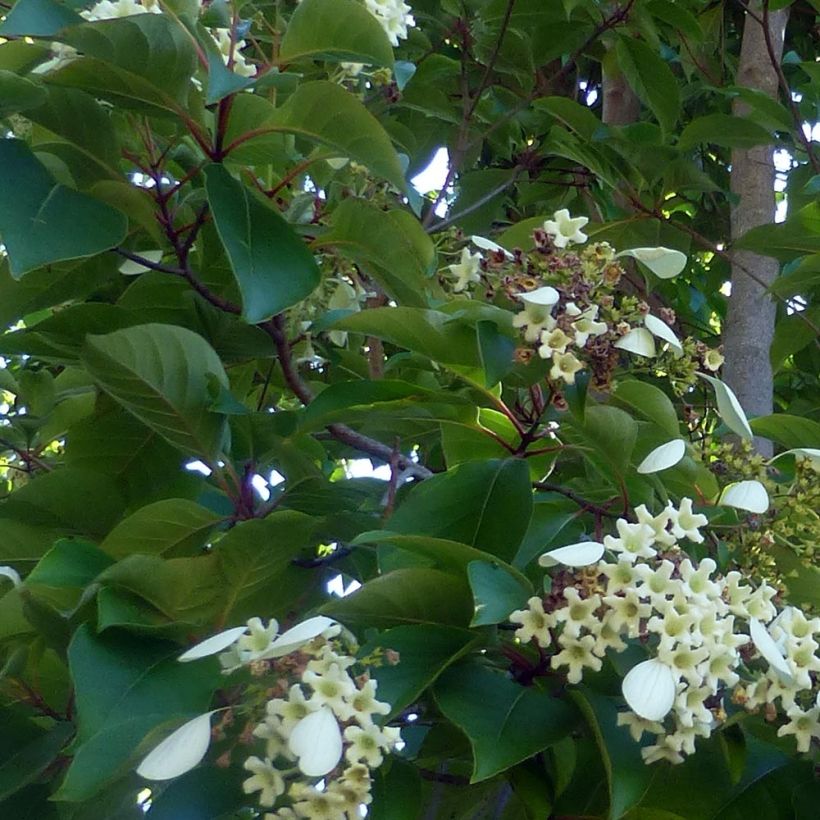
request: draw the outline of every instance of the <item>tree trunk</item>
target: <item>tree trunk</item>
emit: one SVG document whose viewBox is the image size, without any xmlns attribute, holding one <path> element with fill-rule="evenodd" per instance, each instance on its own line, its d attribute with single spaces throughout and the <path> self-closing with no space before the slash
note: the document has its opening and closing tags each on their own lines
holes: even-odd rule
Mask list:
<svg viewBox="0 0 820 820">
<path fill-rule="evenodd" d="M 731 274 L 731 291 L 723 336 L 725 358 L 724 378 L 736 394 L 745 411 L 753 417 L 773 413 L 773 377 L 769 354 L 774 332 L 776 307 L 766 290 L 779 273 L 779 263 L 774 259 L 746 251 L 735 253 Z M 753 227 L 774 222 L 775 210 L 773 148 L 769 145 L 732 150 L 731 190 L 739 198 L 731 213 L 731 236 L 734 241 Z M 738 85 L 758 90 L 776 100 L 778 93 L 778 77 L 772 62 L 781 60 L 788 9 L 772 12 L 768 19 L 770 52 L 761 21 L 761 3 L 753 4 L 755 15 L 745 14 L 740 60 L 736 80 Z M 771 456 L 773 449 L 770 440 L 755 438 L 755 446 L 762 455 Z M 748 113 L 748 105 L 735 101 L 732 114 L 741 117 Z"/>
</svg>

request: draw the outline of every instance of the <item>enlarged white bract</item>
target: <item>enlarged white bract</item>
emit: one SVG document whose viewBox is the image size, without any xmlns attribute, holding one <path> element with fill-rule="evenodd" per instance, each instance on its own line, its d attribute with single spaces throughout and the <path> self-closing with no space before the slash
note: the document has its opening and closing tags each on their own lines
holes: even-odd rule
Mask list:
<svg viewBox="0 0 820 820">
<path fill-rule="evenodd" d="M 178 777 L 198 765 L 208 751 L 211 735 L 210 717 L 217 710 L 213 710 L 192 719 L 181 726 L 152 750 L 143 760 L 137 769 L 139 775 L 150 780 L 166 780 Z"/>
<path fill-rule="evenodd" d="M 472 235 L 471 238 L 472 243 L 481 249 L 493 252 L 500 252 L 508 259 L 514 259 L 513 254 L 497 243 L 487 238 L 477 235 Z"/>
<path fill-rule="evenodd" d="M 572 567 L 582 567 L 597 563 L 603 556 L 605 548 L 602 543 L 587 541 L 558 548 L 547 552 L 540 556 L 538 562 L 541 567 L 550 567 L 560 564 Z"/>
<path fill-rule="evenodd" d="M 651 358 L 656 355 L 656 349 L 653 335 L 645 328 L 632 328 L 621 338 L 614 344 L 614 347 L 625 350 L 629 352 Z"/>
<path fill-rule="evenodd" d="M 337 626 L 336 622 L 324 616 L 315 616 L 300 623 L 285 632 L 273 641 L 268 649 L 261 655 L 259 659 L 271 659 L 281 657 L 294 651 L 332 627 Z"/>
<path fill-rule="evenodd" d="M 756 480 L 745 480 L 727 485 L 722 492 L 718 504 L 736 508 L 759 514 L 764 513 L 768 510 L 770 502 L 767 492 L 762 483 Z"/>
<path fill-rule="evenodd" d="M 637 472 L 641 474 L 649 474 L 661 471 L 669 468 L 675 465 L 684 457 L 686 449 L 685 442 L 681 439 L 674 439 L 654 449 L 645 457 L 637 468 Z"/>
<path fill-rule="evenodd" d="M 331 709 L 324 705 L 300 720 L 291 733 L 287 743 L 291 752 L 297 756 L 299 769 L 306 775 L 312 777 L 324 776 L 335 768 L 341 758 L 342 752 L 342 737 L 338 722 Z"/>
<path fill-rule="evenodd" d="M 820 449 L 808 448 L 795 448 L 783 452 L 773 457 L 769 463 L 771 463 L 785 456 L 792 455 L 803 458 L 809 461 L 812 467 L 815 471 L 820 472 Z"/>
<path fill-rule="evenodd" d="M 743 438 L 752 440 L 753 434 L 744 411 L 733 391 L 721 380 L 698 371 L 697 375 L 709 382 L 713 387 L 715 394 L 718 412 L 721 418 L 730 430 Z"/>
<path fill-rule="evenodd" d="M 657 659 L 651 659 L 638 664 L 630 670 L 623 680 L 622 687 L 623 695 L 631 709 L 642 718 L 654 721 L 663 719 L 673 707 L 676 693 L 676 678 L 671 668 Z"/>
<path fill-rule="evenodd" d="M 791 681 L 791 671 L 785 659 L 778 648 L 775 642 L 764 625 L 757 619 L 753 617 L 749 619 L 749 630 L 752 641 L 760 654 L 775 670 L 786 677 Z"/>
<path fill-rule="evenodd" d="M 535 290 L 516 294 L 517 298 L 528 305 L 543 307 L 548 307 L 556 304 L 559 300 L 560 296 L 557 290 L 550 286 L 544 286 Z"/>
<path fill-rule="evenodd" d="M 119 267 L 119 271 L 124 275 L 129 276 L 138 275 L 149 271 L 150 268 L 134 260 L 126 259 Z M 154 264 L 159 264 L 164 253 L 160 250 L 147 250 L 141 252 L 137 255 Z"/>
<path fill-rule="evenodd" d="M 0 575 L 8 578 L 11 580 L 15 587 L 19 587 L 22 582 L 19 573 L 13 568 L 9 566 L 0 566 Z"/>
<path fill-rule="evenodd" d="M 629 249 L 617 253 L 615 258 L 627 256 L 637 259 L 647 267 L 657 276 L 662 279 L 670 279 L 678 275 L 684 270 L 687 259 L 686 255 L 677 250 L 661 246 L 657 247 L 644 247 Z"/>
<path fill-rule="evenodd" d="M 683 348 L 680 341 L 676 335 L 666 323 L 660 319 L 648 313 L 644 319 L 645 327 L 656 337 L 666 341 L 677 356 L 683 356 Z"/>
<path fill-rule="evenodd" d="M 219 653 L 226 649 L 238 640 L 247 630 L 246 626 L 232 628 L 216 634 L 195 645 L 178 657 L 179 662 L 188 662 Z"/>
</svg>

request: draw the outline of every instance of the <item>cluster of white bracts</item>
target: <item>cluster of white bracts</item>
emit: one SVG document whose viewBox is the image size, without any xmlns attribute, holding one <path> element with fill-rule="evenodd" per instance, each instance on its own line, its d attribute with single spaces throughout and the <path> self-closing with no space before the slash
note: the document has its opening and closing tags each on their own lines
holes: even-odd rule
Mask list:
<svg viewBox="0 0 820 820">
<path fill-rule="evenodd" d="M 521 641 L 535 640 L 542 649 L 558 644 L 550 662 L 553 669 L 566 668 L 569 683 L 580 683 L 586 669 L 599 670 L 606 650 L 624 651 L 627 640 L 641 638 L 653 656 L 634 667 L 624 678 L 622 690 L 630 710 L 619 715 L 619 725 L 626 725 L 637 742 L 645 732 L 656 735 L 654 743 L 641 749 L 647 763 L 665 759 L 677 764 L 694 751 L 696 737 L 708 737 L 724 715 L 724 699 L 734 692 L 750 708 L 779 701 L 789 720 L 778 733 L 796 735 L 799 750 L 807 751 L 812 737 L 820 738 L 820 703 L 815 698 L 811 673 L 819 672 L 820 618 L 808 619 L 800 610 L 788 606 L 779 615 L 773 600 L 777 590 L 764 583 L 755 588 L 745 583 L 739 571 L 718 577 L 714 560 L 705 557 L 698 565 L 677 549 L 679 540 L 703 541 L 698 528 L 706 524 L 706 517 L 692 513 L 691 500 L 683 499 L 678 510 L 671 505 L 654 518 L 642 505 L 636 511 L 637 523 L 617 520 L 618 537 L 606 536 L 603 543 L 587 542 L 554 550 L 541 557 L 541 565 L 586 566 L 585 576 L 598 576 L 595 590 L 583 597 L 573 585 L 564 589 L 562 604 L 546 612 L 541 598 L 530 598 L 527 609 L 514 612 L 509 619 L 520 626 L 515 635 Z M 739 673 L 756 677 L 744 694 Z M 679 553 L 675 561 L 658 557 L 658 549 Z M 602 560 L 606 549 L 617 555 L 617 562 Z M 751 642 L 753 649 L 741 654 L 741 647 Z"/>
<path fill-rule="evenodd" d="M 264 754 L 249 756 L 243 766 L 252 775 L 243 782 L 244 793 L 255 796 L 261 808 L 274 810 L 265 814 L 265 820 L 346 820 L 359 817 L 360 807 L 371 802 L 371 770 L 381 765 L 385 756 L 400 740 L 400 729 L 380 726 L 374 718 L 390 713 L 390 705 L 376 699 L 376 682 L 364 676 L 354 679 L 348 671 L 356 659 L 342 651 L 338 638 L 342 627 L 329 619 L 318 615 L 279 635 L 276 620 L 266 624 L 254 617 L 246 625 L 227 630 L 194 646 L 179 658 L 183 663 L 218 653 L 226 675 L 241 667 L 258 665 L 299 651 L 303 662 L 286 665 L 296 676 L 285 697 L 267 701 L 265 719 L 254 728 L 253 735 L 264 743 Z M 197 765 L 205 755 L 210 741 L 210 712 L 189 721 L 158 746 L 142 761 L 137 773 L 149 779 L 162 780 L 176 777 Z"/>
</svg>

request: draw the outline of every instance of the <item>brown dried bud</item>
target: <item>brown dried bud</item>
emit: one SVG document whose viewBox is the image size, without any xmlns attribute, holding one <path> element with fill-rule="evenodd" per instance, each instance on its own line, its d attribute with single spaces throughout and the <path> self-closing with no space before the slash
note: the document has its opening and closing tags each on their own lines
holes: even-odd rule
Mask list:
<svg viewBox="0 0 820 820">
<path fill-rule="evenodd" d="M 562 412 L 568 410 L 568 403 L 566 399 L 562 393 L 556 392 L 552 398 L 552 404 L 554 408 Z"/>
<path fill-rule="evenodd" d="M 526 364 L 530 362 L 534 356 L 534 350 L 530 348 L 519 347 L 515 349 L 514 359 L 517 363 Z"/>
</svg>

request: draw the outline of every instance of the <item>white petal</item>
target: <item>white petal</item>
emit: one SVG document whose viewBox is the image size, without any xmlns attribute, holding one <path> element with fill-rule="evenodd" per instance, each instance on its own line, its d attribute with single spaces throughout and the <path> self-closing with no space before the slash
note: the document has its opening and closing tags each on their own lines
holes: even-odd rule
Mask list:
<svg viewBox="0 0 820 820">
<path fill-rule="evenodd" d="M 182 662 L 187 662 L 212 655 L 216 654 L 226 649 L 234 643 L 247 631 L 247 627 L 243 626 L 229 629 L 210 637 L 195 645 L 179 656 L 178 660 Z"/>
<path fill-rule="evenodd" d="M 605 548 L 602 543 L 587 541 L 558 548 L 547 552 L 540 557 L 538 562 L 541 567 L 549 567 L 561 564 L 572 567 L 579 567 L 586 566 L 596 563 L 602 558 Z"/>
<path fill-rule="evenodd" d="M 653 721 L 662 720 L 672 708 L 676 693 L 676 678 L 671 668 L 657 659 L 651 659 L 638 664 L 629 671 L 622 683 L 623 695 L 631 709 L 642 718 Z"/>
<path fill-rule="evenodd" d="M 208 750 L 211 734 L 210 717 L 217 709 L 198 716 L 184 724 L 152 750 L 143 760 L 137 769 L 137 774 L 149 780 L 166 780 L 178 777 L 196 766 L 203 758 Z"/>
<path fill-rule="evenodd" d="M 641 474 L 649 474 L 670 468 L 676 464 L 684 457 L 686 449 L 685 442 L 681 439 L 674 439 L 652 450 L 643 460 L 637 468 L 637 472 Z"/>
<path fill-rule="evenodd" d="M 541 306 L 550 306 L 556 304 L 559 300 L 560 296 L 557 290 L 549 286 L 544 286 L 530 292 L 524 292 L 517 294 L 517 298 L 526 303 Z"/>
<path fill-rule="evenodd" d="M 752 439 L 753 435 L 746 416 L 734 392 L 721 380 L 698 371 L 697 375 L 706 380 L 713 386 L 719 415 L 729 429 L 743 438 Z"/>
<path fill-rule="evenodd" d="M 655 275 L 662 279 L 674 278 L 684 270 L 687 259 L 686 255 L 679 251 L 660 246 L 662 247 L 644 247 L 625 250 L 617 254 L 616 257 L 629 256 L 634 258 L 646 265 Z"/>
<path fill-rule="evenodd" d="M 683 349 L 680 341 L 676 335 L 667 324 L 657 317 L 647 314 L 644 319 L 644 323 L 647 329 L 655 336 L 667 342 L 677 355 L 683 355 Z"/>
<path fill-rule="evenodd" d="M 784 456 L 790 455 L 801 456 L 809 461 L 814 470 L 820 472 L 820 449 L 808 448 L 795 448 L 783 452 L 773 457 L 769 463 L 771 463 Z"/>
<path fill-rule="evenodd" d="M 720 496 L 719 504 L 749 511 L 755 513 L 764 513 L 768 510 L 770 502 L 765 488 L 761 482 L 754 480 L 735 482 L 726 486 Z"/>
<path fill-rule="evenodd" d="M 654 357 L 656 353 L 655 343 L 652 335 L 646 328 L 633 328 L 614 344 L 615 347 L 629 352 L 648 357 Z"/>
<path fill-rule="evenodd" d="M 270 646 L 260 658 L 265 659 L 278 658 L 297 650 L 314 638 L 320 635 L 327 629 L 335 625 L 335 621 L 324 616 L 315 616 L 300 623 L 285 632 L 273 641 Z"/>
<path fill-rule="evenodd" d="M 338 722 L 331 709 L 325 705 L 300 720 L 291 733 L 288 742 L 289 749 L 297 756 L 299 768 L 305 776 L 316 777 L 326 775 L 336 766 L 342 756 L 342 737 Z"/>
<path fill-rule="evenodd" d="M 749 618 L 749 625 L 750 635 L 755 646 L 762 657 L 769 663 L 771 667 L 791 680 L 791 672 L 787 663 L 777 647 L 775 642 L 764 625 L 755 618 Z"/>
<path fill-rule="evenodd" d="M 471 236 L 471 242 L 479 248 L 490 251 L 503 253 L 507 259 L 513 259 L 513 254 L 509 252 L 509 251 L 493 241 L 484 237 L 476 235 Z"/>
<path fill-rule="evenodd" d="M 0 576 L 5 576 L 11 580 L 15 587 L 19 587 L 22 583 L 20 575 L 16 570 L 9 566 L 0 566 Z"/>
<path fill-rule="evenodd" d="M 138 275 L 146 272 L 151 269 L 137 262 L 127 258 L 119 267 L 120 273 L 127 276 Z M 148 250 L 139 252 L 139 255 L 152 263 L 157 264 L 161 261 L 163 254 L 162 250 Z"/>
</svg>

